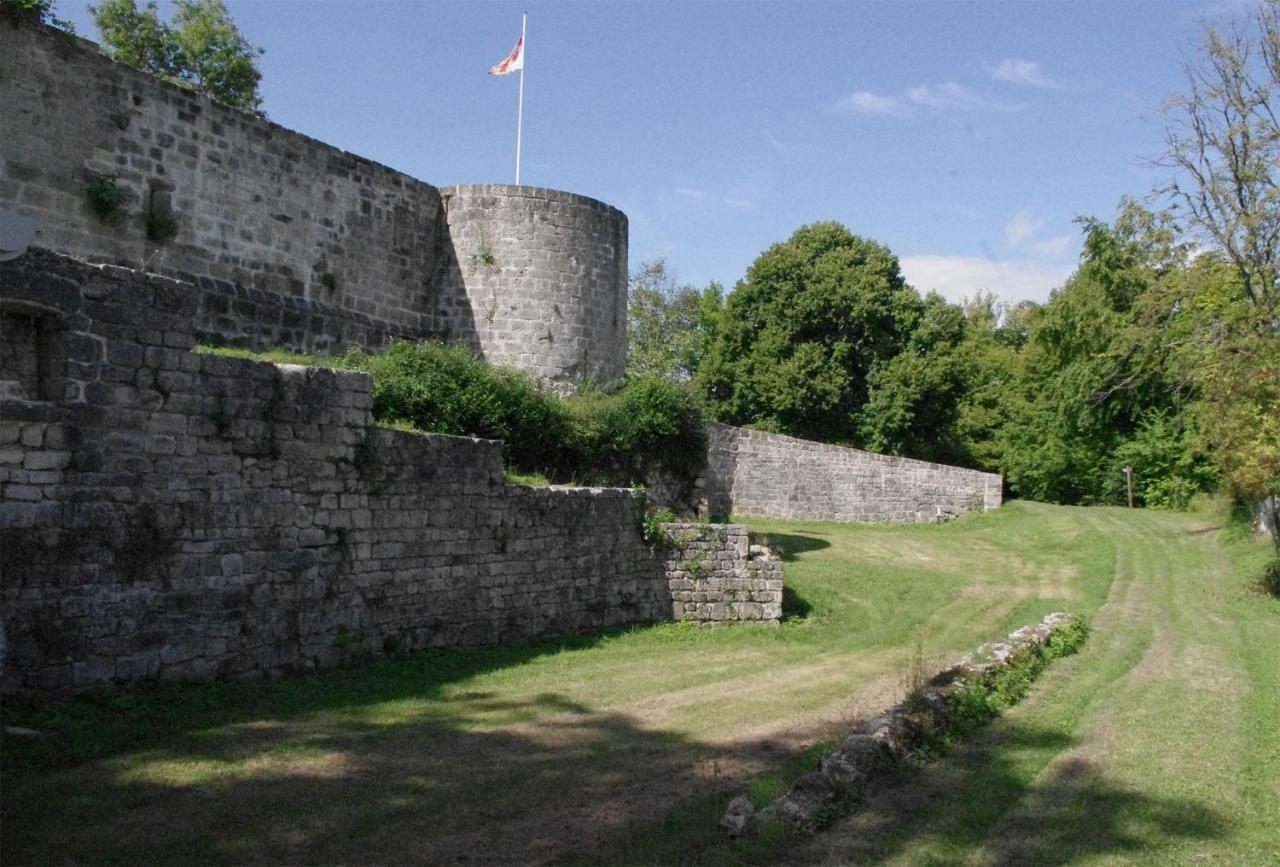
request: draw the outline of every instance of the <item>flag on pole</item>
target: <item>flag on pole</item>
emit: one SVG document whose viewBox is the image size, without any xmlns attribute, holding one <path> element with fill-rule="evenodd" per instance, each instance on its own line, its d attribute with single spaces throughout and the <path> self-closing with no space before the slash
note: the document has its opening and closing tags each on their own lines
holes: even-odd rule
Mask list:
<svg viewBox="0 0 1280 867">
<path fill-rule="evenodd" d="M 524 66 L 524 37 L 521 36 L 507 57 L 488 71 L 488 75 L 505 75 L 514 71 L 523 70 Z"/>
<path fill-rule="evenodd" d="M 525 39 L 527 32 L 527 12 L 522 14 L 521 35 L 506 58 L 489 70 L 488 75 L 506 75 L 515 71 L 519 71 L 519 87 L 517 121 L 516 156 L 515 183 L 520 186 L 520 174 L 524 83 L 524 55 Z"/>
</svg>

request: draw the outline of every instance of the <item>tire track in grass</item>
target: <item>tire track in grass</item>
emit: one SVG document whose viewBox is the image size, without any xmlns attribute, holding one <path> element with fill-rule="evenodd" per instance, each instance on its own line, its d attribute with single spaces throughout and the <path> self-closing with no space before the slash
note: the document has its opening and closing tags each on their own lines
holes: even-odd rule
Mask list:
<svg viewBox="0 0 1280 867">
<path fill-rule="evenodd" d="M 1092 620 L 1093 636 L 1079 655 L 1054 663 L 1025 702 L 1001 719 L 984 735 L 963 746 L 945 760 L 923 770 L 919 775 L 870 799 L 863 809 L 787 856 L 790 863 L 960 863 L 986 840 L 992 829 L 1031 791 L 1036 777 L 1054 757 L 1075 743 L 1078 730 L 1116 684 L 1135 667 L 1151 643 L 1152 629 L 1142 616 L 1147 604 L 1145 582 L 1136 579 L 1134 556 L 1128 545 L 1118 545 L 1106 600 Z M 1080 510 L 1072 515 L 1110 536 L 1112 527 L 1100 515 Z M 1042 712 L 1034 716 L 1028 711 L 1039 705 Z"/>
<path fill-rule="evenodd" d="M 1145 513 L 1121 522 L 1116 531 L 1129 528 L 1127 544 L 1132 548 L 1137 581 L 1145 587 L 1142 610 L 1153 636 L 1137 665 L 1103 692 L 1094 710 L 1077 730 L 1078 743 L 1058 754 L 1036 778 L 1025 799 L 994 828 L 990 839 L 965 860 L 975 864 L 1056 863 L 1093 856 L 1103 860 L 1217 860 L 1229 853 L 1222 847 L 1230 834 L 1239 799 L 1232 782 L 1239 749 L 1237 733 L 1243 693 L 1238 667 L 1201 628 L 1212 616 L 1195 592 L 1198 576 L 1208 576 L 1209 550 L 1203 543 L 1176 536 L 1174 530 L 1186 519 Z"/>
</svg>

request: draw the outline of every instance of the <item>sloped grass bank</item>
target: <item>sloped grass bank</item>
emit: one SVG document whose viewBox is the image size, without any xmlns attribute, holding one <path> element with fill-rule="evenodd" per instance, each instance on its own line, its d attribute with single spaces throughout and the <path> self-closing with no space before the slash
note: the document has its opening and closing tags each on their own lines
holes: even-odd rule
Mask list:
<svg viewBox="0 0 1280 867">
<path fill-rule="evenodd" d="M 5 736 L 1 749 L 0 819 L 6 863 L 426 863 L 499 862 L 734 863 L 757 861 L 987 861 L 1006 851 L 1035 860 L 1039 850 L 1013 848 L 1023 826 L 1050 844 L 1080 834 L 1081 852 L 1119 859 L 1230 861 L 1232 846 L 1258 860 L 1274 839 L 1280 736 L 1277 603 L 1244 587 L 1253 547 L 1221 548 L 1203 518 L 1016 504 L 941 526 L 880 527 L 754 521 L 787 555 L 788 619 L 777 629 L 699 629 L 670 624 L 536 647 L 436 651 L 267 683 L 207 684 L 28 708 L 4 701 L 4 722 L 41 731 L 39 738 Z M 762 805 L 815 764 L 835 733 L 895 703 L 937 668 L 976 646 L 1060 609 L 1089 619 L 1094 631 L 1081 653 L 1054 663 L 1018 705 L 978 736 L 909 781 L 895 802 L 872 800 L 857 815 L 804 845 L 726 851 L 716 824 L 729 800 L 745 787 Z M 1106 807 L 1090 806 L 1091 781 Z"/>
</svg>

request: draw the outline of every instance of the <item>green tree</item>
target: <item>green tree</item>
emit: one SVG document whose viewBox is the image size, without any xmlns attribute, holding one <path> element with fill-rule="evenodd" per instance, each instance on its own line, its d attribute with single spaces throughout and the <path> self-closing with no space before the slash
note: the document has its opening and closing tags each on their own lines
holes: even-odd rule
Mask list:
<svg viewBox="0 0 1280 867">
<path fill-rule="evenodd" d="M 655 376 L 678 382 L 687 382 L 694 376 L 712 340 L 723 302 L 723 290 L 714 282 L 702 291 L 688 285 L 678 286 L 663 259 L 644 264 L 629 280 L 628 319 L 628 374 L 636 376 Z"/>
<path fill-rule="evenodd" d="M 803 226 L 784 243 L 775 244 L 758 257 L 727 299 L 716 338 L 698 372 L 697 382 L 714 417 L 735 424 L 751 425 L 820 440 L 858 444 L 863 440 L 857 417 L 868 397 L 870 376 L 876 364 L 890 359 L 904 347 L 925 306 L 917 293 L 904 282 L 897 259 L 883 246 L 856 236 L 834 221 Z"/>
<path fill-rule="evenodd" d="M 169 24 L 160 19 L 154 0 L 140 10 L 134 0 L 102 0 L 101 4 L 89 7 L 106 53 L 115 59 L 207 94 L 232 107 L 258 112 L 262 100 L 258 90 L 260 75 L 255 59 L 263 51 L 248 42 L 232 21 L 222 0 L 177 0 L 173 23 Z"/>
<path fill-rule="evenodd" d="M 53 0 L 0 0 L 0 17 L 6 20 L 15 27 L 28 22 L 44 23 L 69 33 L 75 33 L 72 23 L 55 15 Z"/>
<path fill-rule="evenodd" d="M 1251 327 L 1243 327 L 1198 371 L 1203 397 L 1197 407 L 1199 420 L 1216 462 L 1231 493 L 1249 504 L 1270 501 L 1273 511 L 1280 502 L 1280 341 Z M 1280 536 L 1274 539 L 1280 553 Z"/>
<path fill-rule="evenodd" d="M 1139 502 L 1167 507 L 1182 507 L 1194 493 L 1214 487 L 1217 477 L 1204 454 L 1190 408 L 1198 393 L 1186 349 L 1199 343 L 1202 318 L 1194 313 L 1220 286 L 1213 257 L 1188 262 L 1188 248 L 1177 243 L 1170 219 L 1125 202 L 1113 225 L 1086 219 L 1085 254 L 1079 270 L 1036 316 L 1021 357 L 1010 419 L 1002 434 L 1001 465 L 1013 491 L 1023 496 L 1068 503 L 1124 502 L 1123 466 L 1136 467 Z"/>
<path fill-rule="evenodd" d="M 1040 308 L 1035 302 L 1025 301 L 1012 306 L 1000 304 L 991 293 L 981 293 L 964 304 L 965 326 L 964 339 L 956 351 L 957 361 L 967 378 L 958 402 L 954 434 L 960 456 L 956 462 L 993 472 L 999 471 L 1002 464 L 1002 436 L 1015 414 L 1020 394 L 1015 387 L 1018 380 L 1020 357 Z"/>
<path fill-rule="evenodd" d="M 956 430 L 962 399 L 969 385 L 969 360 L 961 351 L 967 325 L 963 310 L 932 293 L 925 299 L 923 311 L 900 353 L 875 365 L 868 376 L 868 397 L 857 417 L 863 445 L 875 451 L 949 463 L 966 463 L 967 457 Z"/>
</svg>

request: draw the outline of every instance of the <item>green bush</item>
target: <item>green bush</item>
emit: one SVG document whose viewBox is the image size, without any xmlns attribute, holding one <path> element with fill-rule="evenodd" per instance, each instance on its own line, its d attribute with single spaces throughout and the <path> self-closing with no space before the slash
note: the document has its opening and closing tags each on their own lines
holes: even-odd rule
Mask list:
<svg viewBox="0 0 1280 867">
<path fill-rule="evenodd" d="M 577 427 L 580 468 L 595 479 L 624 485 L 641 481 L 647 470 L 658 469 L 679 476 L 690 476 L 700 468 L 705 458 L 706 441 L 701 412 L 689 388 L 658 377 L 629 378 L 618 391 L 608 395 L 595 391 L 579 394 L 569 401 Z"/>
<path fill-rule="evenodd" d="M 522 472 L 558 476 L 575 463 L 573 425 L 564 403 L 523 373 L 486 364 L 464 347 L 397 341 L 382 355 L 365 357 L 358 365 L 373 376 L 373 414 L 382 423 L 407 423 L 420 430 L 503 440 L 506 460 Z"/>
<path fill-rule="evenodd" d="M 1280 598 L 1280 555 L 1273 558 L 1264 565 L 1259 575 L 1258 582 L 1263 591 Z"/>
<path fill-rule="evenodd" d="M 101 174 L 92 176 L 86 187 L 86 194 L 91 208 L 99 219 L 104 221 L 118 210 L 123 197 L 116 174 Z"/>
</svg>

